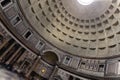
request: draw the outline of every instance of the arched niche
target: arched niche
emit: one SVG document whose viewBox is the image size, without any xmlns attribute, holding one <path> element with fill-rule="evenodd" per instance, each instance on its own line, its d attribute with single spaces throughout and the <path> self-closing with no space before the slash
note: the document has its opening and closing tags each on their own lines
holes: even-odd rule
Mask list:
<svg viewBox="0 0 120 80">
<path fill-rule="evenodd" d="M 54 65 L 55 67 L 56 63 L 60 60 L 59 59 L 56 53 L 52 51 L 48 51 L 44 52 L 44 54 L 42 55 L 42 59 L 49 64 Z"/>
</svg>

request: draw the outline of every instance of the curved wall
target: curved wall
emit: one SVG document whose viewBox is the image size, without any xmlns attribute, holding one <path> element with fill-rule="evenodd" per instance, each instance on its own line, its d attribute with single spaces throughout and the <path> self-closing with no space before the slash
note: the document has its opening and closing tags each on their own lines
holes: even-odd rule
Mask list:
<svg viewBox="0 0 120 80">
<path fill-rule="evenodd" d="M 103 14 L 102 16 L 95 19 L 87 20 L 83 20 L 77 19 L 73 16 L 67 13 L 65 13 L 69 15 L 64 16 L 62 15 L 57 6 L 62 7 L 63 11 L 66 9 L 62 6 L 62 5 L 61 1 L 53 0 L 48 1 L 46 0 L 45 2 L 34 0 L 21 1 L 19 2 L 15 0 L 11 1 L 12 0 L 1 0 L 0 3 L 0 14 L 0 21 L 1 21 L 0 25 L 3 29 L 3 31 L 7 32 L 7 36 L 9 34 L 10 39 L 12 39 L 16 43 L 12 43 L 10 48 L 6 48 L 8 52 L 12 47 L 16 46 L 18 47 L 14 50 L 18 49 L 18 50 L 15 55 L 8 55 L 7 52 L 3 52 L 4 54 L 0 57 L 1 59 L 0 61 L 6 64 L 14 63 L 14 58 L 21 48 L 24 48 L 25 52 L 23 56 L 21 54 L 21 58 L 18 58 L 17 63 L 18 64 L 13 65 L 19 72 L 19 69 L 24 72 L 26 77 L 30 76 L 31 77 L 32 72 L 34 73 L 35 72 L 45 78 L 52 79 L 52 76 L 53 78 L 57 72 L 58 74 L 61 68 L 63 72 L 68 73 L 69 71 L 70 75 L 74 74 L 79 76 L 84 75 L 89 78 L 93 77 L 95 79 L 105 79 L 109 78 L 109 73 L 107 78 L 106 76 L 106 67 L 107 65 L 109 71 L 109 60 L 113 59 L 114 62 L 114 58 L 118 64 L 119 62 L 119 11 L 120 7 L 119 2 L 119 0 L 112 0 L 111 4 L 109 8 L 111 11 L 114 9 L 113 14 L 108 11 Z M 48 38 L 50 34 L 44 34 L 46 33 L 50 33 L 54 30 L 56 30 L 56 34 L 61 33 L 61 38 L 66 38 L 62 36 L 67 36 L 66 40 L 70 39 L 70 41 L 74 38 L 79 42 L 81 41 L 83 42 L 78 44 L 89 47 L 89 49 L 85 47 L 81 47 L 81 49 L 76 49 L 80 46 L 74 45 L 70 45 L 72 44 L 68 42 L 68 43 L 61 39 L 59 39 L 60 46 L 61 45 L 62 45 L 64 49 L 68 51 L 68 49 L 73 52 L 72 54 L 68 54 L 67 52 L 60 49 L 52 45 L 55 45 L 48 42 L 52 40 L 50 40 Z M 56 65 L 56 67 L 52 66 L 41 59 L 41 55 L 44 55 L 44 52 L 49 50 L 55 52 L 59 58 L 59 60 Z M 42 29 L 38 30 L 42 32 L 41 34 L 38 34 L 37 30 L 37 24 L 39 25 L 40 24 Z M 36 15 L 34 11 L 35 10 L 39 12 L 40 10 L 41 14 L 39 15 L 40 19 L 35 16 Z M 69 21 L 70 19 L 74 21 L 78 21 L 84 25 L 80 25 L 75 23 L 71 21 Z M 84 34 L 82 38 L 75 38 L 77 34 Z M 94 35 L 94 39 L 90 39 L 89 37 L 85 35 L 90 35 L 90 34 Z M 55 25 L 48 19 L 52 19 L 52 16 L 55 21 L 56 25 Z M 93 26 L 85 26 L 85 24 L 89 25 L 88 24 L 90 21 Z M 105 36 L 105 38 L 102 34 L 107 34 L 107 31 L 111 33 L 108 33 L 109 36 Z M 99 34 L 100 32 L 100 39 L 96 39 L 95 35 L 98 36 Z M 75 50 L 80 50 L 80 54 L 75 53 Z M 51 36 L 55 38 L 56 37 L 60 37 L 53 34 Z M 6 45 L 0 45 L 0 50 Z M 50 14 L 46 16 L 46 11 L 50 12 Z M 26 66 L 25 70 L 23 69 L 22 69 L 22 65 Z M 100 20 L 103 19 L 103 23 L 99 23 Z M 94 22 L 98 20 L 98 24 L 94 24 Z M 69 30 L 69 34 L 74 35 L 72 36 L 68 36 L 68 32 Z M 85 44 L 90 41 L 89 46 Z M 94 47 L 90 48 L 90 43 Z M 102 47 L 96 47 L 96 44 L 98 44 L 98 45 Z M 51 9 L 55 9 L 55 14 L 52 11 L 54 11 Z M 59 17 L 54 16 L 56 13 Z M 53 3 L 51 7 L 49 3 Z M 108 15 L 108 14 L 112 16 L 104 16 L 104 15 Z M 70 27 L 65 25 L 73 25 Z M 86 38 L 90 40 L 82 39 L 86 37 Z M 59 74 L 60 76 L 64 76 L 63 74 Z M 38 9 L 38 4 L 39 6 L 41 10 Z M 81 32 L 76 30 L 81 29 Z M 51 27 L 47 24 L 48 22 L 51 26 Z M 65 30 L 66 34 L 62 31 Z M 64 24 L 61 21 L 66 22 Z M 55 40 L 51 42 L 55 43 Z M 30 64 L 27 67 L 26 64 Z M 43 73 L 43 70 L 47 72 Z M 117 74 L 116 72 L 117 76 L 119 76 L 118 72 Z M 40 6 L 41 3 L 42 7 L 42 9 Z M 90 33 L 91 29 L 93 32 Z M 6 55 L 8 58 L 5 59 Z M 69 19 L 68 19 L 64 17 L 68 17 Z M 107 25 L 103 27 L 102 25 Z M 18 67 L 20 64 L 21 66 L 21 67 Z M 27 16 L 31 16 L 32 17 L 27 17 Z M 98 33 L 96 30 L 97 27 Z M 90 31 L 88 30 L 86 29 L 90 29 Z M 100 41 L 99 45 L 98 41 Z M 90 53 L 86 53 L 86 52 L 86 51 Z M 94 55 L 94 51 L 96 52 Z M 23 60 L 27 58 L 27 60 Z M 21 64 L 21 60 L 23 63 Z M 32 61 L 32 63 L 28 62 Z M 76 41 L 72 41 L 75 42 L 76 44 Z M 70 73 L 75 72 L 72 74 Z M 115 77 L 116 75 L 112 76 Z M 62 19 L 60 20 L 58 18 Z M 44 38 L 47 37 L 47 39 Z M 75 27 L 77 28 L 72 28 Z M 62 29 L 57 29 L 60 28 Z M 43 31 L 45 30 L 46 32 Z M 96 32 L 93 31 L 95 30 Z M 47 36 L 42 36 L 45 35 Z M 17 44 L 19 45 L 14 45 Z M 99 51 L 100 53 L 97 52 Z M 38 71 L 41 70 L 40 72 Z"/>
</svg>

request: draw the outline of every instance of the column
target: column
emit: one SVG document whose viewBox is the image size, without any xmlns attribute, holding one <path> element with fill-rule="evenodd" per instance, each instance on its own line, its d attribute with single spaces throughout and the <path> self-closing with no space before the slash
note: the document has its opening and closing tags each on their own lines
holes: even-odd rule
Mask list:
<svg viewBox="0 0 120 80">
<path fill-rule="evenodd" d="M 29 53 L 27 52 L 29 51 L 25 51 L 17 61 L 18 62 L 23 58 L 25 57 L 25 54 Z"/>
<path fill-rule="evenodd" d="M 22 48 L 20 47 L 13 55 L 6 63 L 7 64 L 9 64 L 18 53 Z"/>
<path fill-rule="evenodd" d="M 14 56 L 10 62 L 11 65 L 14 65 L 17 61 L 22 55 L 22 53 L 23 55 L 26 50 L 23 48 L 19 49 L 21 50 L 15 55 L 17 56 Z"/>
<path fill-rule="evenodd" d="M 0 44 L 0 49 L 6 45 L 10 39 L 6 39 L 6 41 L 5 39 L 1 45 Z"/>
<path fill-rule="evenodd" d="M 29 71 L 26 75 L 26 77 L 29 77 L 30 73 L 34 70 L 39 62 L 39 61 L 41 57 L 39 56 L 38 56 L 33 65 Z"/>
<path fill-rule="evenodd" d="M 55 76 L 58 69 L 58 66 L 55 66 L 55 67 L 49 79 L 49 80 L 53 80 L 54 74 Z"/>
<path fill-rule="evenodd" d="M 13 43 L 4 53 L 1 57 L 0 59 L 2 59 L 0 60 L 4 59 L 5 55 L 11 50 L 16 43 Z"/>
</svg>

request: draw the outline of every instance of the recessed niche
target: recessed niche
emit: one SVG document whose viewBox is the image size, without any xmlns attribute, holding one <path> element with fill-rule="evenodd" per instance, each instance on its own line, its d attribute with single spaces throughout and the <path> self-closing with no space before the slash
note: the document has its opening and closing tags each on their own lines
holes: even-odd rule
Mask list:
<svg viewBox="0 0 120 80">
<path fill-rule="evenodd" d="M 48 10 L 51 12 L 52 12 L 52 10 L 49 6 Z"/>
<path fill-rule="evenodd" d="M 108 18 L 112 20 L 115 18 L 114 15 L 112 15 Z"/>
<path fill-rule="evenodd" d="M 63 42 L 65 41 L 59 38 L 59 41 Z"/>
<path fill-rule="evenodd" d="M 11 4 L 11 0 L 2 0 L 1 4 L 3 8 L 4 7 L 7 6 L 10 2 Z"/>
<path fill-rule="evenodd" d="M 78 48 L 80 46 L 74 45 L 72 46 Z"/>
<path fill-rule="evenodd" d="M 12 20 L 11 21 L 14 26 L 18 24 L 18 23 L 22 21 L 21 20 L 20 16 L 17 16 Z"/>
<path fill-rule="evenodd" d="M 38 5 L 41 10 L 42 8 L 42 7 L 40 3 Z"/>
<path fill-rule="evenodd" d="M 120 12 L 120 10 L 117 8 L 115 12 L 115 14 L 119 14 Z"/>
<path fill-rule="evenodd" d="M 68 42 L 64 42 L 68 45 L 70 45 L 72 44 Z"/>
<path fill-rule="evenodd" d="M 72 29 L 72 32 L 76 32 L 76 30 Z"/>
<path fill-rule="evenodd" d="M 49 7 L 49 2 L 46 0 L 46 3 Z"/>
<path fill-rule="evenodd" d="M 44 44 L 41 40 L 39 40 L 35 47 L 39 50 L 41 50 Z"/>
<path fill-rule="evenodd" d="M 112 25 L 115 26 L 119 25 L 119 22 L 117 21 Z"/>
<path fill-rule="evenodd" d="M 51 35 L 55 38 L 56 38 L 58 37 L 54 34 Z"/>
<path fill-rule="evenodd" d="M 109 48 L 113 48 L 116 47 L 116 44 L 112 45 L 110 45 Z"/>
<path fill-rule="evenodd" d="M 109 9 L 113 9 L 115 7 L 112 5 L 110 5 Z"/>
<path fill-rule="evenodd" d="M 51 33 L 51 31 L 47 29 L 45 30 L 49 33 Z"/>
<path fill-rule="evenodd" d="M 27 30 L 25 34 L 24 33 L 24 38 L 27 39 L 28 39 L 32 36 L 32 32 L 28 30 Z"/>
<path fill-rule="evenodd" d="M 31 11 L 35 14 L 35 12 L 33 7 L 31 7 Z"/>
<path fill-rule="evenodd" d="M 67 34 L 68 33 L 62 32 L 62 34 L 66 36 Z"/>
</svg>

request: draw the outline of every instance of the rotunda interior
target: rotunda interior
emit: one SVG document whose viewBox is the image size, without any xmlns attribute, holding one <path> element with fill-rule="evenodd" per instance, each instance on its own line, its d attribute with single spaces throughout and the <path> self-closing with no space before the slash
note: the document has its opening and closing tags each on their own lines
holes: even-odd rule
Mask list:
<svg viewBox="0 0 120 80">
<path fill-rule="evenodd" d="M 8 73 L 8 75 L 12 77 L 10 74 L 14 74 L 18 80 L 119 80 L 120 78 L 120 0 L 0 0 L 0 70 Z M 0 77 L 0 80 L 4 78 L 7 80 L 6 76 L 2 76 L 4 77 Z M 10 80 L 14 80 L 13 78 Z M 0 74 L 5 75 L 1 73 Z"/>
<path fill-rule="evenodd" d="M 74 55 L 88 57 L 108 57 L 116 55 L 120 54 L 119 53 L 119 48 L 116 46 L 119 46 L 119 36 L 116 34 L 119 33 L 119 18 L 118 20 L 119 14 L 119 0 L 116 2 L 115 2 L 112 0 L 94 0 L 94 2 L 89 5 L 83 5 L 79 4 L 77 0 L 51 0 L 47 1 L 35 0 L 32 1 L 28 0 L 28 2 L 20 0 L 19 1 L 19 3 L 24 15 L 28 21 L 34 29 L 36 31 L 47 41 L 51 43 L 54 46 L 64 51 Z M 117 32 L 116 30 L 117 28 Z"/>
</svg>

